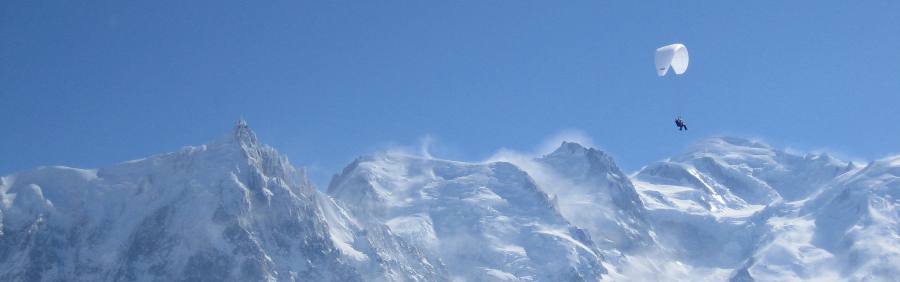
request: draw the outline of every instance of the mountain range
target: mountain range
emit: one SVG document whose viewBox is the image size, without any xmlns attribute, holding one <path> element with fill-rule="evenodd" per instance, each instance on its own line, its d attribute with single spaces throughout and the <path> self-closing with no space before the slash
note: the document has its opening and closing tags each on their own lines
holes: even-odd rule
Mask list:
<svg viewBox="0 0 900 282">
<path fill-rule="evenodd" d="M 898 281 L 900 275 L 900 155 L 860 164 L 822 153 L 804 154 L 772 147 L 759 141 L 730 137 L 709 137 L 670 157 L 626 175 L 606 152 L 567 141 L 551 152 L 538 156 L 504 154 L 483 162 L 464 162 L 393 152 L 380 152 L 355 159 L 321 189 L 310 182 L 303 168 L 294 167 L 282 153 L 262 143 L 242 119 L 228 134 L 206 144 L 95 169 L 48 166 L 0 177 L 0 280 L 7 281 Z"/>
</svg>

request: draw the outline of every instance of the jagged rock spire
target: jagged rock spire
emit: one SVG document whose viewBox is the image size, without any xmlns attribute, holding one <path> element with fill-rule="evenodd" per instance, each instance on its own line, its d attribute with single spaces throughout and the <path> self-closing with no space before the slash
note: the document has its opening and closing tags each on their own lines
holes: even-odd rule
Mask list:
<svg viewBox="0 0 900 282">
<path fill-rule="evenodd" d="M 247 127 L 247 123 L 243 116 L 240 116 L 237 122 L 236 121 L 236 126 L 239 127 Z"/>
<path fill-rule="evenodd" d="M 246 120 L 241 116 L 236 123 L 234 130 L 234 137 L 236 141 L 240 142 L 245 145 L 252 145 L 257 144 L 257 138 L 254 131 L 248 126 Z"/>
</svg>

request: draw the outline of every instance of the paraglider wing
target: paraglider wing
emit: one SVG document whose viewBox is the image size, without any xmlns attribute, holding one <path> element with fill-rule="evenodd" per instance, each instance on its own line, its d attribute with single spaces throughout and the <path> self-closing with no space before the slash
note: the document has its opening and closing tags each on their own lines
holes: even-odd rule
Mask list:
<svg viewBox="0 0 900 282">
<path fill-rule="evenodd" d="M 689 59 L 687 48 L 682 44 L 673 44 L 664 46 L 657 49 L 655 55 L 655 63 L 658 76 L 665 76 L 667 73 L 670 67 L 675 71 L 676 75 L 681 75 L 687 70 Z"/>
<path fill-rule="evenodd" d="M 672 48 L 672 44 L 668 46 L 661 47 L 656 50 L 655 57 L 655 63 L 658 76 L 665 76 L 671 64 L 672 59 L 674 56 L 674 48 Z"/>
<path fill-rule="evenodd" d="M 679 47 L 675 49 L 674 55 L 671 64 L 672 68 L 677 75 L 681 75 L 687 70 L 689 62 L 689 57 L 687 48 L 683 45 L 679 44 L 678 43 Z"/>
</svg>

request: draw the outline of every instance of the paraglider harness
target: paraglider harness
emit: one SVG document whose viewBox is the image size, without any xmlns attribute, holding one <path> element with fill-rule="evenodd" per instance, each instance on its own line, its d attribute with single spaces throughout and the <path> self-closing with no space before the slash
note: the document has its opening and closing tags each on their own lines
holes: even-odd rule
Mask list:
<svg viewBox="0 0 900 282">
<path fill-rule="evenodd" d="M 684 130 L 684 131 L 688 130 L 686 125 L 683 119 L 679 116 L 680 117 L 677 117 L 675 121 L 676 125 L 680 131 Z"/>
</svg>

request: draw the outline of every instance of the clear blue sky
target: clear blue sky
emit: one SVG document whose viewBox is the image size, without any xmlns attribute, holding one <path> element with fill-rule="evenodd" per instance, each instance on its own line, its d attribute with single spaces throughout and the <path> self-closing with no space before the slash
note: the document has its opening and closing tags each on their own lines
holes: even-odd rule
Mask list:
<svg viewBox="0 0 900 282">
<path fill-rule="evenodd" d="M 857 158 L 874 159 L 900 150 L 900 1 L 543 1 L 143 1 L 0 1 L 0 118 L 5 126 L 0 141 L 0 176 L 44 164 L 96 167 L 207 142 L 227 132 L 242 114 L 263 140 L 289 156 L 294 164 L 309 166 L 319 185 L 358 155 L 398 145 L 413 145 L 428 134 L 439 143 L 436 157 L 481 161 L 502 147 L 529 152 L 547 138 L 565 129 L 582 130 L 629 171 L 674 153 L 700 138 L 722 134 L 759 137 L 775 145 L 809 150 L 829 149 Z M 653 49 L 676 41 L 688 45 L 692 64 L 684 77 L 659 79 L 653 69 Z M 691 131 L 679 133 L 671 121 L 676 112 L 684 113 Z"/>
</svg>

